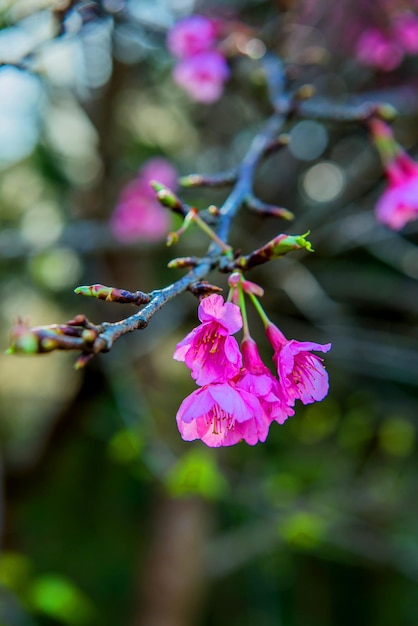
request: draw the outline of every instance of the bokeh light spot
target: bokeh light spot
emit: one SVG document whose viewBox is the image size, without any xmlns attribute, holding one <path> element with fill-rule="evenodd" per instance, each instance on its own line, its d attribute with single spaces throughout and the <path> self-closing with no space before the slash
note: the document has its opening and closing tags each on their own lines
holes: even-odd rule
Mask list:
<svg viewBox="0 0 418 626">
<path fill-rule="evenodd" d="M 43 246 L 52 244 L 58 239 L 63 229 L 63 223 L 61 217 L 53 204 L 44 203 L 35 207 L 26 213 L 22 219 L 21 232 L 26 241 L 34 245 Z"/>
<path fill-rule="evenodd" d="M 31 270 L 35 278 L 41 283 L 52 290 L 57 291 L 73 286 L 81 274 L 82 266 L 80 259 L 74 251 L 68 248 L 61 247 L 52 249 L 37 256 L 31 260 Z"/>
<path fill-rule="evenodd" d="M 309 161 L 318 158 L 324 151 L 328 143 L 328 133 L 325 127 L 321 124 L 315 121 L 308 120 L 304 120 L 295 125 L 290 132 L 290 136 L 291 140 L 289 144 L 289 149 L 295 158 L 302 160 Z"/>
<path fill-rule="evenodd" d="M 413 425 L 409 420 L 399 417 L 393 417 L 385 421 L 381 427 L 379 434 L 380 445 L 386 453 L 395 456 L 403 457 L 408 455 L 412 452 L 415 440 L 415 430 Z"/>
<path fill-rule="evenodd" d="M 345 178 L 342 169 L 330 162 L 323 162 L 310 167 L 303 177 L 302 184 L 303 191 L 310 199 L 316 202 L 328 202 L 337 198 L 343 190 L 345 182 Z"/>
</svg>

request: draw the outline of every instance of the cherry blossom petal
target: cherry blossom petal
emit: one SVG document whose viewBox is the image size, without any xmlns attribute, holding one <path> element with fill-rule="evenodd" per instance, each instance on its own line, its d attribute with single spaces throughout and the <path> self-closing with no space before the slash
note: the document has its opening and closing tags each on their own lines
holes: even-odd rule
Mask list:
<svg viewBox="0 0 418 626">
<path fill-rule="evenodd" d="M 202 323 L 217 321 L 229 334 L 234 334 L 242 328 L 242 318 L 240 310 L 238 306 L 229 302 L 224 302 L 223 297 L 217 294 L 213 294 L 201 300 L 198 310 L 198 317 Z"/>
</svg>

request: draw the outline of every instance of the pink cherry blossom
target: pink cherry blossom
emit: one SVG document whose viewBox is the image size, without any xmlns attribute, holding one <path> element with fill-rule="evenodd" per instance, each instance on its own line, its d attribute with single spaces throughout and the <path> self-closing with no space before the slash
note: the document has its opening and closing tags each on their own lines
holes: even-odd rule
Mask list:
<svg viewBox="0 0 418 626">
<path fill-rule="evenodd" d="M 216 41 L 217 36 L 216 27 L 213 21 L 203 16 L 195 15 L 181 20 L 175 24 L 173 28 L 169 31 L 167 39 L 167 47 L 173 56 L 183 59 L 212 49 Z"/>
<path fill-rule="evenodd" d="M 242 389 L 238 389 L 230 382 L 219 383 L 206 385 L 190 394 L 181 404 L 176 417 L 179 430 L 183 439 L 189 441 L 200 439 L 207 445 L 211 447 L 230 446 L 235 444 L 242 440 L 251 445 L 266 439 L 270 422 L 257 398 L 252 394 Z"/>
<path fill-rule="evenodd" d="M 394 30 L 396 38 L 400 46 L 409 54 L 418 54 L 418 17 L 410 13 L 403 13 L 397 17 L 394 23 Z"/>
<path fill-rule="evenodd" d="M 403 53 L 401 47 L 394 41 L 378 29 L 371 28 L 364 31 L 356 44 L 356 56 L 359 62 L 365 65 L 372 66 L 384 71 L 391 71 L 400 65 L 403 57 Z"/>
<path fill-rule="evenodd" d="M 156 242 L 164 239 L 170 227 L 170 214 L 155 202 L 147 198 L 141 197 L 141 189 L 139 189 L 137 197 L 129 201 L 120 201 L 110 219 L 110 227 L 116 239 L 123 243 L 132 243 L 136 241 L 143 241 Z"/>
<path fill-rule="evenodd" d="M 381 223 L 385 224 L 394 230 L 400 230 L 409 222 L 418 219 L 418 164 L 414 161 L 400 148 L 398 152 L 391 162 L 385 163 L 385 169 L 388 180 L 388 185 L 378 201 L 375 209 L 377 218 Z"/>
<path fill-rule="evenodd" d="M 149 191 L 150 197 L 155 198 L 155 191 L 150 186 L 150 181 L 155 180 L 174 191 L 177 189 L 177 174 L 176 170 L 173 166 L 167 159 L 160 157 L 155 157 L 146 161 L 141 168 L 139 172 L 139 178 L 147 187 Z"/>
<path fill-rule="evenodd" d="M 406 176 L 403 180 L 396 183 L 390 182 L 378 201 L 375 209 L 377 218 L 381 223 L 385 224 L 394 230 L 400 230 L 409 222 L 418 219 L 418 167 L 416 176 Z"/>
<path fill-rule="evenodd" d="M 153 158 L 146 162 L 139 171 L 137 177 L 126 185 L 121 192 L 116 206 L 110 218 L 110 228 L 116 238 L 123 243 L 131 243 L 140 240 L 154 242 L 164 239 L 170 227 L 171 218 L 169 212 L 160 205 L 156 198 L 155 193 L 149 183 L 153 179 L 173 189 L 177 186 L 177 174 L 173 166 L 166 160 L 162 158 Z"/>
<path fill-rule="evenodd" d="M 278 381 L 272 374 L 262 361 L 256 344 L 254 340 L 248 338 L 243 340 L 241 345 L 243 357 L 243 368 L 236 384 L 237 389 L 242 389 L 255 395 L 259 400 L 270 422 L 274 420 L 282 425 L 290 415 L 294 415 L 294 411 L 287 403 Z"/>
<path fill-rule="evenodd" d="M 200 53 L 179 62 L 173 69 L 173 77 L 175 82 L 188 93 L 191 98 L 196 101 L 208 104 L 215 102 L 221 97 L 224 85 L 229 76 L 229 71 L 228 66 L 223 56 L 219 53 L 214 51 Z"/>
<path fill-rule="evenodd" d="M 238 374 L 242 364 L 242 357 L 236 340 L 229 335 L 236 333 L 242 326 L 242 319 L 239 307 L 232 303 L 225 303 L 221 295 L 213 294 L 201 301 L 198 311 L 199 320 L 203 323 L 188 334 L 177 346 L 173 356 L 177 361 L 184 361 L 191 371 L 192 376 L 200 386 L 215 382 L 219 382 L 231 379 Z"/>
<path fill-rule="evenodd" d="M 276 365 L 283 393 L 289 405 L 293 405 L 296 399 L 302 400 L 303 405 L 322 400 L 327 395 L 329 386 L 328 381 L 328 375 L 322 363 L 322 359 L 311 353 L 312 350 L 323 352 L 330 351 L 331 343 L 323 345 L 311 342 L 301 342 L 294 340 L 287 340 L 280 330 L 274 324 L 269 324 L 266 329 L 267 337 L 275 351 L 273 360 Z"/>
</svg>

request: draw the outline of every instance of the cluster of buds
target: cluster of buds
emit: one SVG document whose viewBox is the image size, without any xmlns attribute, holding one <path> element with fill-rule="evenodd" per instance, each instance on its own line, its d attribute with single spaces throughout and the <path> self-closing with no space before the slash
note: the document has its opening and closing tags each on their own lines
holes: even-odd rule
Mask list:
<svg viewBox="0 0 418 626">
<path fill-rule="evenodd" d="M 77 315 L 75 318 L 62 325 L 55 324 L 30 328 L 25 322 L 19 319 L 11 332 L 10 338 L 11 340 L 8 354 L 13 354 L 17 352 L 25 354 L 42 354 L 57 350 L 80 350 L 81 353 L 75 364 L 76 369 L 82 368 L 97 353 L 105 350 L 104 340 L 99 337 L 102 327 L 91 324 L 84 315 Z"/>
<path fill-rule="evenodd" d="M 299 400 L 304 404 L 322 400 L 328 393 L 328 376 L 320 358 L 311 351 L 327 352 L 332 344 L 321 345 L 316 343 L 287 340 L 281 331 L 268 319 L 256 296 L 262 295 L 262 288 L 244 279 L 240 273 L 236 272 L 229 278 L 231 301 L 225 303 L 221 295 L 214 294 L 202 299 L 199 306 L 198 314 L 201 324 L 193 330 L 178 344 L 174 353 L 174 359 L 185 362 L 199 388 L 188 396 L 182 403 L 177 413 L 177 422 L 182 438 L 187 441 L 200 439 L 210 447 L 231 446 L 242 440 L 251 445 L 265 441 L 272 421 L 282 424 L 294 413 L 295 400 Z M 273 375 L 261 359 L 256 343 L 250 336 L 245 308 L 244 293 L 251 298 L 264 323 L 266 334 L 274 352 L 273 360 L 277 370 L 277 377 Z M 243 331 L 241 350 L 234 336 L 242 327 Z"/>
</svg>

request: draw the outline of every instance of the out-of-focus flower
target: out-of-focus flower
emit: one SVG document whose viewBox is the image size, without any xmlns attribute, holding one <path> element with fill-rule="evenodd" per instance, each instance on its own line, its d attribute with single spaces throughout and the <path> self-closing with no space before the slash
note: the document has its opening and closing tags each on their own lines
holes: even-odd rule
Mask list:
<svg viewBox="0 0 418 626">
<path fill-rule="evenodd" d="M 229 335 L 236 333 L 242 326 L 242 319 L 239 307 L 232 303 L 225 303 L 222 296 L 213 294 L 201 301 L 198 311 L 199 320 L 203 323 L 188 334 L 177 346 L 173 356 L 177 361 L 184 361 L 191 371 L 192 376 L 198 385 L 205 385 L 215 382 L 222 382 L 231 379 L 238 374 L 242 363 L 242 358 L 237 341 Z"/>
<path fill-rule="evenodd" d="M 177 189 L 177 174 L 176 170 L 168 160 L 160 157 L 156 157 L 150 159 L 144 163 L 139 172 L 139 176 L 144 183 L 150 190 L 151 197 L 155 197 L 155 191 L 149 186 L 150 181 L 155 180 L 174 191 Z"/>
<path fill-rule="evenodd" d="M 123 243 L 132 243 L 139 240 L 154 242 L 162 240 L 169 229 L 170 219 L 169 215 L 160 207 L 152 201 L 138 197 L 136 200 L 120 203 L 111 218 L 110 225 L 112 231 L 115 237 Z M 142 189 L 138 189 L 137 193 L 139 197 Z"/>
<path fill-rule="evenodd" d="M 170 213 L 159 204 L 154 191 L 149 184 L 151 180 L 156 180 L 174 190 L 177 185 L 177 173 L 173 166 L 166 160 L 162 158 L 153 158 L 146 162 L 139 171 L 137 177 L 123 188 L 114 211 L 110 219 L 110 228 L 116 238 L 123 243 L 130 243 L 141 240 L 153 242 L 160 241 L 164 239 L 170 227 Z"/>
<path fill-rule="evenodd" d="M 215 25 L 213 21 L 203 16 L 195 15 L 179 21 L 174 26 L 169 32 L 167 38 L 167 46 L 172 55 L 178 58 L 183 59 L 212 49 L 216 41 L 217 34 Z"/>
<path fill-rule="evenodd" d="M 386 171 L 389 181 L 386 189 L 378 201 L 376 207 L 376 214 L 377 218 L 381 223 L 385 224 L 394 230 L 400 230 L 409 222 L 418 219 L 418 164 L 413 161 L 404 153 L 392 167 L 388 167 Z"/>
<path fill-rule="evenodd" d="M 182 438 L 187 441 L 200 439 L 207 445 L 211 447 L 230 446 L 243 440 L 252 445 L 265 440 L 267 436 L 270 422 L 265 413 L 258 399 L 252 394 L 243 389 L 239 389 L 229 382 L 206 385 L 190 394 L 182 403 L 177 413 L 177 422 Z"/>
<path fill-rule="evenodd" d="M 271 373 L 261 360 L 256 343 L 250 338 L 245 338 L 242 342 L 241 346 L 243 355 L 243 368 L 236 384 L 237 388 L 245 390 L 255 395 L 259 400 L 270 422 L 274 420 L 282 425 L 290 415 L 294 415 L 294 411 L 288 404 L 277 379 Z"/>
<path fill-rule="evenodd" d="M 391 71 L 400 65 L 403 57 L 403 51 L 400 45 L 378 29 L 374 28 L 369 28 L 363 32 L 356 44 L 356 56 L 358 61 L 362 64 L 377 68 L 384 71 Z"/>
<path fill-rule="evenodd" d="M 229 76 L 229 68 L 223 56 L 219 53 L 214 51 L 200 53 L 179 62 L 173 69 L 173 77 L 175 82 L 186 91 L 193 100 L 208 104 L 215 102 L 221 97 L 224 85 Z"/>
<path fill-rule="evenodd" d="M 380 154 L 388 181 L 388 185 L 378 201 L 375 209 L 377 218 L 380 222 L 395 230 L 401 230 L 408 222 L 418 219 L 418 163 L 411 159 L 394 138 L 391 128 L 384 121 L 377 119 L 372 119 L 369 124 L 373 140 Z"/>
<path fill-rule="evenodd" d="M 275 351 L 273 359 L 277 369 L 284 397 L 289 405 L 293 405 L 298 398 L 304 404 L 320 401 L 327 395 L 329 387 L 328 375 L 322 363 L 322 359 L 310 352 L 313 351 L 328 352 L 331 347 L 330 343 L 323 345 L 311 342 L 301 342 L 294 340 L 287 340 L 283 334 L 275 325 L 270 323 L 266 328 L 267 337 Z"/>
<path fill-rule="evenodd" d="M 202 16 L 196 15 L 180 21 L 172 28 L 167 37 L 167 46 L 170 52 L 181 60 L 173 67 L 173 79 L 194 101 L 208 104 L 217 101 L 222 95 L 224 84 L 229 76 L 229 69 L 224 57 L 216 48 L 218 33 L 221 24 Z"/>
<path fill-rule="evenodd" d="M 396 18 L 393 26 L 396 39 L 401 47 L 409 54 L 418 54 L 418 17 L 410 13 L 403 13 Z"/>
</svg>

